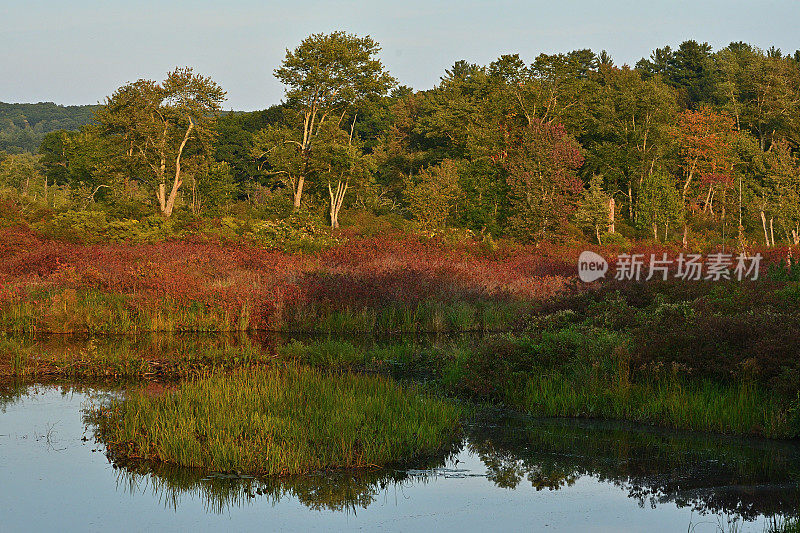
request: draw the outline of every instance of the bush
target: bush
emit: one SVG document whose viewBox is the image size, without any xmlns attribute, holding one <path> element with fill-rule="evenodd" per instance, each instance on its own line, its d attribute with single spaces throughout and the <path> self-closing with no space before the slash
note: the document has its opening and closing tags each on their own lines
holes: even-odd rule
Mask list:
<svg viewBox="0 0 800 533">
<path fill-rule="evenodd" d="M 280 221 L 268 221 L 252 222 L 252 228 L 248 235 L 258 242 L 270 248 L 280 249 L 292 252 L 304 252 L 308 253 L 315 252 L 339 243 L 341 241 L 331 235 L 329 228 L 324 228 L 322 222 L 306 212 L 300 212 Z"/>
</svg>

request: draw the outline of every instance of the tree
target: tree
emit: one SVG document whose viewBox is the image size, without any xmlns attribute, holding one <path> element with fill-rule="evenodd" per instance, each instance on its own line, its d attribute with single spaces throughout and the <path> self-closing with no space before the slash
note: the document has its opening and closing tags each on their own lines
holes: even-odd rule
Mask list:
<svg viewBox="0 0 800 533">
<path fill-rule="evenodd" d="M 462 193 L 458 180 L 458 169 L 456 163 L 451 160 L 445 160 L 440 164 L 422 170 L 415 180 L 409 179 L 405 194 L 406 200 L 410 211 L 421 227 L 431 230 L 444 228 L 452 218 Z"/>
<path fill-rule="evenodd" d="M 715 55 L 718 81 L 717 87 L 717 97 L 725 110 L 735 118 L 736 129 L 748 129 L 758 138 L 761 150 L 767 150 L 773 137 L 786 138 L 794 138 L 795 143 L 800 140 L 797 136 L 800 123 L 800 71 L 796 62 L 780 56 L 779 50 L 768 53 L 741 42 L 731 44 Z"/>
<path fill-rule="evenodd" d="M 714 92 L 713 63 L 711 57 L 711 46 L 707 43 L 699 43 L 693 40 L 687 40 L 680 44 L 678 50 L 673 50 L 668 46 L 661 49 L 656 49 L 651 55 L 650 60 L 642 59 L 636 65 L 637 69 L 647 77 L 661 75 L 666 83 L 682 91 L 692 108 L 698 104 L 710 102 Z"/>
<path fill-rule="evenodd" d="M 702 208 L 713 212 L 713 199 L 716 188 L 730 185 L 733 173 L 734 161 L 734 153 L 732 143 L 734 133 L 732 119 L 705 107 L 697 111 L 687 110 L 679 116 L 678 125 L 679 157 L 684 179 L 681 193 L 684 204 L 690 199 L 689 195 L 695 182 L 700 184 L 700 194 L 705 196 Z"/>
<path fill-rule="evenodd" d="M 288 50 L 280 68 L 275 70 L 275 76 L 286 85 L 287 106 L 298 115 L 293 124 L 299 130 L 297 135 L 285 136 L 282 142 L 293 145 L 303 163 L 310 159 L 317 133 L 321 125 L 329 119 L 341 124 L 348 110 L 356 103 L 373 95 L 384 95 L 395 83 L 395 79 L 385 72 L 380 61 L 374 57 L 380 50 L 379 44 L 368 36 L 363 38 L 340 31 L 329 34 L 314 34 L 304 39 L 294 51 Z M 295 209 L 300 208 L 305 181 L 310 169 L 304 164 L 289 174 Z"/>
<path fill-rule="evenodd" d="M 663 228 L 663 241 L 667 241 L 670 226 L 676 227 L 683 223 L 683 208 L 680 195 L 675 185 L 674 179 L 669 173 L 657 168 L 644 179 L 637 199 L 636 222 L 639 227 L 652 229 L 654 239 L 659 240 L 659 227 Z"/>
<path fill-rule="evenodd" d="M 339 213 L 342 207 L 346 193 L 354 182 L 359 183 L 369 176 L 371 169 L 371 163 L 370 158 L 364 155 L 358 138 L 354 138 L 353 134 L 356 116 L 348 134 L 331 123 L 327 125 L 330 131 L 319 133 L 327 141 L 319 144 L 316 149 L 316 157 L 320 160 L 318 164 L 321 168 L 319 174 L 327 183 L 327 189 L 330 201 L 330 222 L 332 228 L 339 228 Z"/>
<path fill-rule="evenodd" d="M 0 160 L 0 187 L 5 186 L 15 189 L 22 197 L 36 199 L 40 197 L 46 200 L 47 190 L 46 176 L 42 175 L 39 157 L 25 152 L 18 154 L 7 155 Z"/>
<path fill-rule="evenodd" d="M 552 124 L 533 119 L 530 125 L 513 134 L 508 153 L 502 160 L 507 174 L 511 215 L 509 221 L 511 233 L 523 240 L 539 240 L 550 234 L 558 231 L 574 210 L 576 201 L 583 187 L 576 172 L 583 162 L 580 144 L 559 124 Z"/>
<path fill-rule="evenodd" d="M 576 222 L 583 229 L 588 229 L 594 231 L 599 245 L 601 243 L 601 235 L 604 229 L 608 229 L 612 223 L 610 207 L 611 198 L 605 192 L 602 187 L 603 183 L 603 176 L 595 174 L 591 178 L 588 189 L 584 190 L 575 215 Z"/>
<path fill-rule="evenodd" d="M 221 209 L 229 203 L 237 189 L 230 163 L 224 162 L 219 162 L 214 161 L 207 164 L 192 176 L 192 207 L 195 213 L 199 213 L 202 207 L 206 207 L 215 210 Z M 194 178 L 199 174 L 199 179 Z"/>
<path fill-rule="evenodd" d="M 604 65 L 600 67 L 599 86 L 596 97 L 587 114 L 591 117 L 590 124 L 582 141 L 587 150 L 585 172 L 602 174 L 609 190 L 618 190 L 627 196 L 627 211 L 632 222 L 635 217 L 636 194 L 645 177 L 668 157 L 674 143 L 674 124 L 678 109 L 675 90 L 666 85 L 658 78 L 642 79 L 640 73 L 627 67 L 619 68 Z"/>
<path fill-rule="evenodd" d="M 770 210 L 771 217 L 775 217 L 783 230 L 787 240 L 796 244 L 800 244 L 800 167 L 787 142 L 782 139 L 776 139 L 771 146 L 765 158 L 766 164 L 767 204 Z M 767 244 L 771 239 L 774 246 L 774 233 L 771 228 L 770 236 L 766 236 L 766 223 L 762 217 Z"/>
<path fill-rule="evenodd" d="M 210 78 L 196 74 L 188 67 L 173 70 L 161 84 L 148 80 L 140 80 L 122 87 L 115 92 L 98 112 L 97 117 L 104 134 L 115 137 L 126 150 L 126 157 L 135 164 L 149 169 L 156 187 L 156 195 L 161 212 L 167 217 L 171 216 L 178 193 L 183 183 L 182 165 L 184 156 L 188 150 L 193 149 L 197 157 L 202 159 L 210 154 L 216 118 L 226 94 L 219 85 Z M 167 195 L 167 173 L 173 176 Z"/>
<path fill-rule="evenodd" d="M 81 131 L 59 131 L 48 133 L 43 140 L 39 150 L 42 166 L 49 183 L 55 185 L 67 185 L 76 189 L 85 188 L 90 199 L 94 199 L 99 189 L 110 189 L 121 180 L 127 185 L 129 179 L 136 171 L 126 164 L 122 147 L 111 139 L 100 134 L 99 129 L 96 125 L 82 126 Z"/>
</svg>

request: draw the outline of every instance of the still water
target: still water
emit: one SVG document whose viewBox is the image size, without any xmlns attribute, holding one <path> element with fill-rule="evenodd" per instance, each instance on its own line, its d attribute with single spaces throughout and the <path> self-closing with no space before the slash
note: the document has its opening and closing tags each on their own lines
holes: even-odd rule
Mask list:
<svg viewBox="0 0 800 533">
<path fill-rule="evenodd" d="M 766 531 L 777 517 L 795 516 L 800 508 L 800 444 L 662 431 L 623 424 L 489 415 L 465 429 L 465 439 L 448 455 L 406 467 L 356 474 L 351 472 L 275 480 L 255 480 L 193 470 L 142 465 L 118 467 L 110 463 L 84 419 L 85 408 L 102 401 L 110 392 L 82 387 L 39 385 L 6 390 L 0 398 L 0 531 L 217 530 L 288 530 L 509 531 L 693 531 Z"/>
</svg>

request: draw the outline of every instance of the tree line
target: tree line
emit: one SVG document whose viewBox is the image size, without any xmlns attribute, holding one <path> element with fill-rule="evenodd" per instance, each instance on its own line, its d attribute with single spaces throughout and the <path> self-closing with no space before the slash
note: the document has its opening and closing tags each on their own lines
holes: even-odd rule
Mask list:
<svg viewBox="0 0 800 533">
<path fill-rule="evenodd" d="M 0 163 L 0 179 L 28 195 L 32 182 L 77 192 L 85 205 L 140 207 L 171 217 L 175 209 L 210 215 L 247 212 L 252 216 L 285 216 L 292 211 L 323 212 L 331 227 L 339 227 L 342 208 L 400 216 L 429 231 L 454 227 L 531 242 L 581 233 L 599 242 L 615 242 L 623 236 L 685 241 L 693 235 L 711 234 L 774 245 L 777 240 L 800 245 L 800 53 L 786 55 L 777 49 L 762 50 L 740 41 L 714 52 L 708 44 L 689 40 L 675 48 L 659 48 L 633 66 L 617 66 L 605 51 L 578 50 L 559 54 L 541 54 L 528 64 L 518 54 L 504 55 L 486 66 L 459 61 L 445 71 L 435 88 L 415 91 L 397 83 L 377 57 L 381 47 L 371 38 L 336 32 L 309 36 L 287 54 L 274 74 L 287 88 L 283 102 L 260 112 L 221 113 L 225 92 L 215 81 L 188 68 L 176 68 L 163 81 L 139 80 L 119 88 L 96 111 L 93 122 L 76 130 L 47 133 L 36 157 L 5 155 Z"/>
<path fill-rule="evenodd" d="M 57 105 L 51 102 L 45 102 L 33 104 L 21 104 L 0 102 L 0 150 L 9 154 L 36 153 L 45 135 L 51 132 L 61 130 L 76 130 L 83 126 L 92 122 L 94 113 L 98 106 L 67 106 Z"/>
</svg>

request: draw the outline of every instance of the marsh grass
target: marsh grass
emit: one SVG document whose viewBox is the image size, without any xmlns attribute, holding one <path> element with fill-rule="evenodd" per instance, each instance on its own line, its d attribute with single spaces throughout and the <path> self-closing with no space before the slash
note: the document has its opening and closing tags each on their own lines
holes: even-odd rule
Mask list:
<svg viewBox="0 0 800 533">
<path fill-rule="evenodd" d="M 315 302 L 303 302 L 285 310 L 280 321 L 275 328 L 282 331 L 330 334 L 365 333 L 374 334 L 484 332 L 503 331 L 513 328 L 515 317 L 527 309 L 525 304 L 520 302 L 493 301 L 467 302 L 462 301 L 448 302 L 426 300 L 415 303 L 390 303 L 377 307 L 366 306 L 355 308 L 349 307 L 333 308 L 329 305 Z"/>
<path fill-rule="evenodd" d="M 608 332 L 569 328 L 553 332 L 546 332 L 537 338 L 505 336 L 465 339 L 448 339 L 418 343 L 406 342 L 360 346 L 338 340 L 296 341 L 278 348 L 278 357 L 321 368 L 363 370 L 388 373 L 396 377 L 424 380 L 440 394 L 499 404 L 534 415 L 616 419 L 674 428 L 792 439 L 800 435 L 800 401 L 780 394 L 752 381 L 734 380 L 724 383 L 688 375 L 678 367 L 632 373 L 626 345 L 627 339 Z"/>
<path fill-rule="evenodd" d="M 148 332 L 224 332 L 263 329 L 274 331 L 334 334 L 441 333 L 451 332 L 502 331 L 513 327 L 515 316 L 526 308 L 522 302 L 488 300 L 475 302 L 427 300 L 409 303 L 383 302 L 378 305 L 348 306 L 333 306 L 328 302 L 299 301 L 259 316 L 254 301 L 244 300 L 233 307 L 226 307 L 214 301 L 202 301 L 198 299 L 177 299 L 168 295 L 128 294 L 92 288 L 84 289 L 32 289 L 24 297 L 0 306 L 0 331 L 13 334 L 61 333 L 116 334 L 140 334 Z"/>
<path fill-rule="evenodd" d="M 441 451 L 451 443 L 459 425 L 461 409 L 451 402 L 432 398 L 412 386 L 404 386 L 388 378 L 347 374 L 335 375 L 295 365 L 266 367 L 255 370 L 238 369 L 228 374 L 215 373 L 194 381 L 184 382 L 175 390 L 162 395 L 133 392 L 125 399 L 98 410 L 94 418 L 98 425 L 98 436 L 107 443 L 112 454 L 122 458 L 138 458 L 226 472 L 236 471 L 265 475 L 287 475 L 339 468 L 379 466 Z"/>
<path fill-rule="evenodd" d="M 528 377 L 521 388 L 507 390 L 505 397 L 509 405 L 535 415 L 619 419 L 680 429 L 708 431 L 730 434 L 759 435 L 771 438 L 793 438 L 800 434 L 796 406 L 777 396 L 751 383 L 720 384 L 705 380 L 690 381 L 678 376 L 657 378 L 630 383 L 616 383 L 597 379 L 586 381 L 556 371 L 544 371 Z"/>
<path fill-rule="evenodd" d="M 211 343 L 185 346 L 179 343 L 173 346 L 143 346 L 124 338 L 104 338 L 102 342 L 95 338 L 90 338 L 79 345 L 53 347 L 30 340 L 26 342 L 21 338 L 0 336 L 0 377 L 68 378 L 73 379 L 172 379 L 192 377 L 208 371 L 265 365 L 274 361 L 274 356 L 261 346 L 246 340 L 235 343 Z"/>
<path fill-rule="evenodd" d="M 252 304 L 244 301 L 238 309 L 230 310 L 214 303 L 195 300 L 180 301 L 168 296 L 151 298 L 145 301 L 137 296 L 96 289 L 67 289 L 34 289 L 22 300 L 8 303 L 0 308 L 0 331 L 16 334 L 59 333 L 118 334 L 138 334 L 146 332 L 196 332 L 245 331 L 249 329 L 252 315 Z"/>
</svg>

